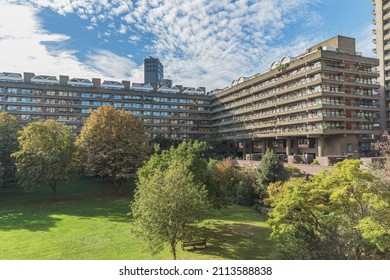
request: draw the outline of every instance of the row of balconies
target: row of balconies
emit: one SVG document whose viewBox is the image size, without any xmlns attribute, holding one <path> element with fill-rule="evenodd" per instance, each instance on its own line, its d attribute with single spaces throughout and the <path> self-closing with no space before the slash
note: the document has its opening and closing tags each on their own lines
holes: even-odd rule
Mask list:
<svg viewBox="0 0 390 280">
<path fill-rule="evenodd" d="M 225 128 L 220 124 L 213 124 L 212 127 L 217 128 L 219 127 L 218 131 L 225 132 L 240 130 L 255 129 L 285 125 L 291 125 L 304 124 L 315 123 L 321 121 L 340 121 L 354 123 L 371 123 L 367 118 L 356 116 L 358 115 L 352 116 L 341 115 L 337 116 L 326 116 L 322 115 L 322 116 L 318 115 L 318 116 L 307 117 L 303 118 L 298 118 L 277 120 L 252 124 L 247 124 L 244 122 L 239 123 L 235 123 L 233 126 L 229 126 Z"/>
<path fill-rule="evenodd" d="M 281 84 L 281 82 L 287 82 L 288 80 L 284 81 L 281 79 L 277 79 L 273 78 L 270 82 L 264 82 L 260 85 L 258 85 L 242 91 L 241 93 L 237 93 L 229 95 L 230 96 L 220 98 L 221 103 L 229 101 L 257 91 L 260 89 L 265 89 L 274 86 L 274 84 Z M 378 76 L 376 71 L 372 69 L 368 71 L 362 70 L 358 68 L 349 68 L 351 69 L 334 68 L 330 67 L 330 69 L 338 71 L 356 73 L 360 75 L 360 74 L 364 73 L 368 74 L 373 75 L 374 78 Z M 313 73 L 318 70 L 323 70 L 323 66 L 320 66 L 316 67 L 312 67 L 311 71 L 314 70 Z M 290 79 L 290 76 L 286 75 L 286 79 Z M 299 76 L 299 75 L 295 76 L 291 78 L 293 79 Z M 306 75 L 308 75 L 307 72 Z"/>
<path fill-rule="evenodd" d="M 275 108 L 271 110 L 264 110 L 259 112 L 253 111 L 252 115 L 252 119 L 259 119 L 266 118 L 270 116 L 276 116 L 283 115 L 287 113 L 290 114 L 304 111 L 308 110 L 321 109 L 341 109 L 355 110 L 378 111 L 380 105 L 375 103 L 367 104 L 358 103 L 352 104 L 348 104 L 344 101 L 336 103 L 331 103 L 320 101 L 314 101 L 310 103 L 295 104 L 297 105 L 281 108 Z M 238 116 L 246 112 L 238 112 L 232 111 L 226 114 L 220 114 L 212 116 L 213 121 L 222 119 L 227 117 L 234 116 Z"/>
<path fill-rule="evenodd" d="M 255 95 L 246 101 L 235 101 L 231 106 L 229 103 L 225 103 L 223 107 L 215 109 L 212 109 L 212 111 L 220 111 L 229 108 L 228 105 L 232 108 L 237 105 L 233 104 L 242 105 L 248 103 L 252 103 L 255 101 L 259 101 L 263 99 L 268 99 L 272 96 L 279 96 L 283 94 L 283 93 L 287 93 L 293 90 L 293 92 L 297 91 L 301 88 L 307 87 L 311 87 L 317 83 L 323 83 L 321 79 L 315 79 L 309 84 L 302 84 L 298 83 L 295 87 L 291 87 L 283 89 L 282 90 L 278 89 L 271 93 L 259 95 Z M 322 78 L 328 82 L 329 86 L 333 83 L 340 83 L 340 86 L 343 86 L 344 84 L 348 84 L 352 87 L 356 86 L 356 83 L 361 84 L 367 85 L 368 87 L 373 86 L 377 87 L 377 83 L 372 81 L 361 79 L 356 79 L 353 81 L 345 81 L 341 79 L 338 80 L 329 78 Z M 212 107 L 219 105 L 223 102 L 213 103 Z M 353 90 L 350 94 L 354 94 Z"/>
<path fill-rule="evenodd" d="M 87 98 L 59 96 L 55 96 L 49 95 L 42 98 L 42 95 L 34 95 L 32 94 L 28 96 L 35 96 L 42 99 L 47 100 L 66 100 L 75 102 L 79 105 L 82 101 L 97 102 L 112 102 L 132 103 L 153 104 L 161 104 L 166 105 L 172 104 L 179 105 L 186 105 L 190 106 L 193 105 L 205 107 L 209 107 L 209 104 L 204 104 L 202 100 L 192 100 L 192 102 L 167 101 L 155 101 L 150 98 L 142 100 L 122 99 L 108 98 L 110 99 L 100 98 L 90 98 L 92 97 Z M 0 95 L 6 96 L 21 97 L 25 97 L 27 94 L 19 93 L 12 93 L 4 92 Z"/>
</svg>

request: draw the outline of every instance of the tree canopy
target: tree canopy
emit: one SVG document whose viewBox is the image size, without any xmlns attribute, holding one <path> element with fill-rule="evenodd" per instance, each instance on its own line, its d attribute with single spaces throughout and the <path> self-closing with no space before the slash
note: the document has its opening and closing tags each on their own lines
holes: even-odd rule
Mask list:
<svg viewBox="0 0 390 280">
<path fill-rule="evenodd" d="M 260 189 L 262 198 L 267 198 L 267 188 L 269 184 L 279 181 L 284 181 L 288 178 L 288 174 L 282 162 L 278 157 L 273 150 L 267 149 L 266 153 L 262 158 L 260 163 L 256 171 L 256 175 L 257 179 Z"/>
<path fill-rule="evenodd" d="M 220 189 L 213 177 L 214 164 L 203 157 L 208 148 L 207 142 L 195 140 L 196 141 L 184 141 L 176 147 L 171 146 L 170 149 L 164 150 L 160 150 L 157 146 L 155 152 L 150 158 L 142 167 L 138 169 L 137 174 L 138 180 L 145 180 L 153 175 L 158 170 L 162 172 L 166 171 L 168 169 L 170 162 L 175 161 L 181 162 L 187 166 L 194 177 L 194 182 L 197 184 L 205 185 L 208 191 L 209 199 L 215 207 L 221 207 L 223 198 Z"/>
<path fill-rule="evenodd" d="M 72 132 L 69 126 L 52 120 L 44 122 L 35 122 L 28 125 L 22 132 L 19 138 L 20 150 L 12 155 L 16 158 L 18 183 L 28 190 L 44 185 L 48 185 L 52 188 L 53 199 L 56 199 L 56 187 L 59 180 L 68 179 L 72 172 L 72 164 L 74 149 L 74 145 L 72 137 Z"/>
<path fill-rule="evenodd" d="M 313 259 L 350 259 L 373 258 L 384 258 L 390 249 L 390 197 L 389 190 L 372 174 L 359 168 L 361 162 L 357 160 L 346 160 L 335 165 L 336 171 L 324 171 L 312 177 L 311 182 L 301 178 L 294 178 L 284 183 L 274 183 L 269 186 L 269 200 L 273 209 L 270 215 L 269 223 L 273 231 L 271 236 L 279 241 L 279 247 L 280 258 Z"/>
<path fill-rule="evenodd" d="M 0 115 L 0 163 L 2 171 L 0 173 L 0 187 L 4 181 L 5 182 L 11 180 L 15 178 L 15 167 L 14 158 L 11 157 L 11 154 L 17 151 L 19 147 L 18 142 L 18 132 L 21 128 L 15 117 L 5 112 L 1 112 Z"/>
<path fill-rule="evenodd" d="M 108 177 L 113 179 L 114 185 L 118 187 L 120 193 L 122 183 L 127 179 L 132 176 L 147 157 L 149 149 L 148 139 L 143 126 L 142 120 L 137 118 L 130 113 L 123 110 L 119 110 L 111 106 L 101 106 L 88 117 L 76 142 L 79 150 L 79 155 L 80 161 L 89 174 L 102 177 Z"/>
<path fill-rule="evenodd" d="M 199 184 L 194 180 L 194 176 L 190 170 L 188 163 L 174 159 L 173 161 L 169 162 L 166 170 L 157 169 L 154 173 L 149 176 L 139 178 L 135 195 L 134 200 L 131 205 L 132 213 L 137 234 L 148 242 L 151 252 L 156 253 L 160 252 L 166 243 L 170 246 L 173 258 L 176 259 L 176 246 L 179 241 L 185 241 L 191 232 L 189 225 L 207 218 L 210 214 L 210 207 L 207 196 L 207 191 L 204 185 Z"/>
</svg>

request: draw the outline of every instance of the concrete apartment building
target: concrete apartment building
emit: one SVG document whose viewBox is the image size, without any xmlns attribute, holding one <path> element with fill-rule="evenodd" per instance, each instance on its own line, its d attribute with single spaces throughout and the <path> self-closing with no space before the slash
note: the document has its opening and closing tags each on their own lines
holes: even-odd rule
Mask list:
<svg viewBox="0 0 390 280">
<path fill-rule="evenodd" d="M 91 109 L 94 110 L 100 106 L 110 105 L 130 111 L 143 119 L 145 127 L 151 138 L 161 137 L 178 141 L 186 139 L 197 139 L 207 136 L 219 140 L 222 148 L 234 155 L 253 158 L 264 153 L 267 147 L 273 148 L 280 155 L 291 162 L 303 160 L 309 163 L 315 158 L 323 165 L 328 165 L 331 161 L 346 157 L 362 157 L 375 155 L 372 144 L 379 133 L 379 86 L 376 81 L 378 75 L 375 68 L 378 64 L 378 59 L 364 57 L 355 51 L 355 39 L 341 36 L 337 36 L 308 49 L 306 53 L 293 58 L 286 57 L 273 63 L 268 72 L 247 78 L 242 77 L 234 81 L 230 87 L 206 93 L 204 88 L 134 83 L 127 81 L 107 81 L 52 76 L 0 72 L 0 111 L 5 111 L 16 116 L 21 123 L 53 119 L 69 124 L 75 133 L 79 132 Z"/>
<path fill-rule="evenodd" d="M 374 7 L 372 11 L 373 15 L 375 15 L 375 19 L 373 19 L 373 23 L 375 26 L 372 33 L 377 37 L 372 41 L 376 44 L 376 48 L 372 50 L 377 56 L 379 60 L 379 64 L 378 71 L 380 75 L 378 81 L 380 85 L 380 102 L 381 128 L 384 130 L 390 130 L 390 0 L 371 0 Z"/>
<path fill-rule="evenodd" d="M 289 162 L 299 162 L 303 155 L 306 157 L 302 160 L 309 163 L 315 158 L 326 166 L 330 161 L 345 157 L 356 157 L 373 156 L 372 144 L 376 135 L 380 134 L 379 123 L 379 87 L 376 81 L 378 75 L 375 68 L 378 64 L 378 59 L 363 57 L 361 53 L 357 53 L 355 47 L 355 39 L 341 36 L 337 36 L 310 48 L 305 53 L 294 58 L 287 57 L 273 63 L 268 72 L 248 78 L 242 77 L 232 82 L 231 87 L 215 92 L 212 97 L 211 108 L 212 129 L 224 143 L 226 149 L 240 155 L 263 153 L 267 147 L 275 149 L 277 153 L 288 157 Z"/>
<path fill-rule="evenodd" d="M 53 119 L 70 125 L 75 133 L 78 133 L 89 114 L 90 109 L 95 110 L 100 106 L 109 105 L 129 111 L 143 119 L 145 127 L 151 138 L 161 137 L 179 141 L 185 139 L 196 139 L 208 133 L 210 129 L 210 98 L 205 93 L 205 88 L 184 87 L 179 85 L 172 87 L 132 83 L 128 81 L 102 81 L 94 78 L 92 80 L 59 76 L 58 80 L 56 76 L 36 75 L 32 73 L 10 73 L 0 72 L 0 112 L 5 111 L 15 116 L 23 124 L 35 121 L 42 121 Z"/>
</svg>

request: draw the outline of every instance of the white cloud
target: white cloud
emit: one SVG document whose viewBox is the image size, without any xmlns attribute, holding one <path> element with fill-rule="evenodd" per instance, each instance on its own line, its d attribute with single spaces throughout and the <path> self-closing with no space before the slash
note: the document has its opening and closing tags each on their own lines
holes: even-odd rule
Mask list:
<svg viewBox="0 0 390 280">
<path fill-rule="evenodd" d="M 125 34 L 131 30 L 130 43 L 139 42 L 144 34 L 151 35 L 153 39 L 143 47 L 149 54 L 160 58 L 164 62 L 166 76 L 173 79 L 175 83 L 196 86 L 205 86 L 209 89 L 228 86 L 233 79 L 242 76 L 248 76 L 266 70 L 271 62 L 286 55 L 297 55 L 316 40 L 304 35 L 292 41 L 286 41 L 278 47 L 272 46 L 274 40 L 282 41 L 284 37 L 283 30 L 286 26 L 300 20 L 309 24 L 322 19 L 306 7 L 319 0 L 222 0 L 218 1 L 200 0 L 138 0 L 134 1 L 112 0 L 24 0 L 35 7 L 46 7 L 62 15 L 74 13 L 90 22 L 84 27 L 91 30 L 106 21 L 110 27 L 114 21 L 118 29 L 100 30 L 98 35 L 106 42 L 111 43 L 107 38 L 114 32 Z M 74 52 L 64 50 L 56 55 L 66 56 L 71 67 L 65 66 L 62 60 L 60 64 L 72 74 L 79 68 L 114 77 L 126 77 L 139 82 L 143 80 L 142 69 L 134 64 L 128 57 L 121 57 L 102 49 L 88 56 L 87 67 L 78 61 Z M 29 35 L 38 36 L 32 44 L 41 50 L 40 57 L 46 57 L 49 61 L 56 58 L 41 44 L 44 31 L 37 27 L 28 31 Z M 61 42 L 67 38 L 62 35 L 46 34 L 50 41 Z M 34 22 L 38 21 L 34 16 L 35 11 L 29 8 Z M 37 56 L 35 51 L 28 52 L 32 57 Z M 131 65 L 131 70 L 125 68 L 127 64 Z M 108 63 L 116 61 L 115 66 Z"/>
<path fill-rule="evenodd" d="M 119 56 L 109 51 L 105 50 L 98 50 L 92 54 L 87 55 L 87 64 L 97 70 L 105 76 L 110 77 L 116 77 L 122 79 L 127 79 L 135 75 L 138 70 L 138 66 L 128 57 Z"/>
<path fill-rule="evenodd" d="M 357 51 L 362 52 L 364 57 L 365 56 L 372 57 L 376 57 L 376 56 L 372 51 L 372 49 L 376 47 L 374 43 L 372 41 L 375 37 L 375 35 L 373 35 L 372 30 L 375 26 L 370 24 L 368 25 L 352 35 L 352 36 L 356 38 L 356 47 Z"/>
<path fill-rule="evenodd" d="M 75 77 L 83 77 L 87 78 L 98 77 L 117 77 L 130 78 L 125 76 L 127 74 L 120 65 L 126 63 L 134 68 L 134 63 L 129 59 L 124 60 L 107 51 L 97 51 L 95 55 L 90 55 L 91 59 L 99 57 L 96 65 L 83 63 L 79 61 L 74 50 L 68 50 L 61 47 L 62 43 L 69 39 L 69 37 L 61 34 L 51 34 L 42 29 L 40 22 L 36 15 L 37 9 L 30 6 L 14 5 L 0 2 L 1 6 L 0 13 L 0 52 L 1 56 L 0 65 L 0 71 L 22 72 L 32 72 L 36 74 L 63 75 L 69 75 Z M 112 71 L 104 70 L 104 62 L 115 59 L 115 63 L 111 63 Z M 55 48 L 48 48 L 46 43 L 55 44 Z"/>
</svg>

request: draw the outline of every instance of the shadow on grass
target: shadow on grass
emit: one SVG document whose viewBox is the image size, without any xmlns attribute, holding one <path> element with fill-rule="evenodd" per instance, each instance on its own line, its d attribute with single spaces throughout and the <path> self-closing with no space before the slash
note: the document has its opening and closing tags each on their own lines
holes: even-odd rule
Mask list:
<svg viewBox="0 0 390 280">
<path fill-rule="evenodd" d="M 31 193 L 26 193 L 23 189 L 19 188 L 15 185 L 1 190 L 0 197 L 0 231 L 3 230 L 7 231 L 19 229 L 25 229 L 31 231 L 47 231 L 61 221 L 61 217 L 52 217 L 64 215 L 74 216 L 80 219 L 103 218 L 110 221 L 128 223 L 131 218 L 127 215 L 133 191 L 132 185 L 128 187 L 125 195 L 120 196 L 108 181 L 93 179 L 84 179 L 71 183 L 62 183 L 58 191 L 58 200 L 52 202 L 50 188 L 43 188 Z"/>
<path fill-rule="evenodd" d="M 273 259 L 273 242 L 269 240 L 269 237 L 271 230 L 264 227 L 245 224 L 241 223 L 229 224 L 221 224 L 215 223 L 208 227 L 194 227 L 194 234 L 192 238 L 207 239 L 207 248 L 203 249 L 189 249 L 189 251 L 198 254 L 213 255 L 217 257 L 222 258 L 241 260 L 254 259 L 258 260 L 267 259 Z"/>
<path fill-rule="evenodd" d="M 51 228 L 56 226 L 54 225 L 62 219 L 58 218 L 54 218 L 49 216 L 45 213 L 30 213 L 12 212 L 7 213 L 0 213 L 0 230 L 5 230 L 26 229 L 32 231 L 47 231 Z"/>
</svg>

